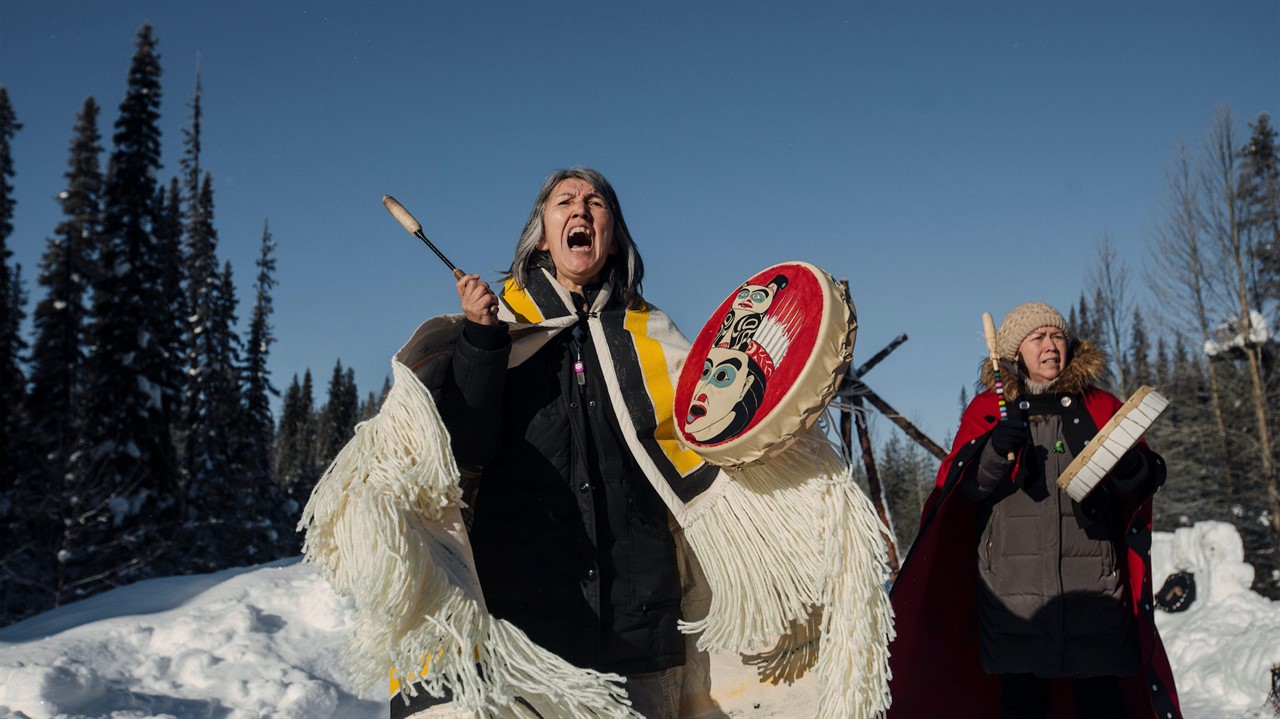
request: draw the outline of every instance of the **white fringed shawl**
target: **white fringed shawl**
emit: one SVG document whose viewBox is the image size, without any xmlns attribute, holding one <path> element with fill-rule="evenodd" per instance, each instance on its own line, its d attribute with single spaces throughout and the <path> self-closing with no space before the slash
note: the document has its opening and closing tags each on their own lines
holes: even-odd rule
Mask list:
<svg viewBox="0 0 1280 719">
<path fill-rule="evenodd" d="M 774 651 L 782 664 L 814 653 L 805 629 L 820 615 L 816 671 L 821 687 L 817 717 L 873 717 L 888 708 L 887 644 L 893 634 L 892 615 L 884 585 L 887 574 L 880 522 L 870 502 L 852 481 L 850 466 L 816 427 L 803 433 L 793 446 L 764 464 L 725 471 L 706 464 L 675 440 L 671 396 L 689 344 L 660 309 L 607 310 L 608 284 L 600 292 L 588 322 L 617 417 L 633 454 L 679 524 L 711 587 L 712 603 L 705 618 L 680 625 L 684 632 L 699 633 L 698 648 L 710 652 Z M 340 593 L 355 595 L 355 624 L 345 657 L 361 692 L 388 676 L 416 677 L 431 695 L 451 689 L 456 704 L 483 716 L 530 716 L 528 706 L 544 717 L 634 717 L 618 676 L 578 668 L 532 643 L 519 629 L 486 613 L 460 512 L 459 473 L 449 448 L 449 438 L 427 387 L 437 387 L 462 321 L 454 315 L 426 322 L 392 361 L 394 385 L 377 416 L 361 425 L 318 483 L 298 525 L 307 532 L 303 551 Z M 567 293 L 545 275 L 524 289 L 507 282 L 498 316 L 512 326 L 511 366 L 524 361 L 558 332 L 578 321 Z M 400 691 L 415 692 L 414 682 L 405 681 Z"/>
</svg>

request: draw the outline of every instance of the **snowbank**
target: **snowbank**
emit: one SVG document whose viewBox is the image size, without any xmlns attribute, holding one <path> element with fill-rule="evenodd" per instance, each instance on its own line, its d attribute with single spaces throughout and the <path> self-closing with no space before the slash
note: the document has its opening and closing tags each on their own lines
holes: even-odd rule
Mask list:
<svg viewBox="0 0 1280 719">
<path fill-rule="evenodd" d="M 311 567 L 292 560 L 208 575 L 151 580 L 100 595 L 0 629 L 0 717 L 39 719 L 94 717 L 141 719 L 145 717 L 277 717 L 285 719 L 386 719 L 386 696 L 377 689 L 367 696 L 354 696 L 339 658 L 353 610 L 349 600 L 337 596 Z M 1272 716 L 1264 707 L 1271 665 L 1280 661 L 1280 604 L 1247 591 L 1253 570 L 1243 563 L 1240 539 L 1231 525 L 1207 521 L 1171 534 L 1157 533 L 1152 544 L 1157 586 L 1172 571 L 1194 571 L 1198 596 L 1183 613 L 1157 615 L 1188 719 L 1240 719 Z M 818 691 L 811 672 L 790 686 L 759 684 L 754 666 L 745 666 L 736 655 L 713 656 L 714 696 L 729 716 L 774 719 L 812 717 Z"/>
<path fill-rule="evenodd" d="M 313 569 L 295 560 L 195 577 L 177 577 L 142 582 L 37 616 L 0 631 L 0 714 L 38 719 L 81 716 L 126 719 L 146 717 L 280 717 L 284 719 L 319 719 L 325 717 L 386 717 L 386 705 L 382 698 L 358 698 L 349 691 L 339 659 L 343 635 L 353 607 L 336 596 Z"/>
<path fill-rule="evenodd" d="M 1179 571 L 1191 571 L 1195 577 L 1196 597 L 1185 611 L 1175 613 L 1157 612 L 1157 623 L 1172 667 L 1186 717 L 1261 717 L 1274 715 L 1262 704 L 1270 688 L 1270 668 L 1280 663 L 1280 604 L 1250 591 L 1254 569 L 1243 561 L 1243 546 L 1237 530 L 1229 523 L 1213 521 L 1154 535 L 1152 550 L 1153 573 L 1157 590 L 1166 576 Z"/>
</svg>

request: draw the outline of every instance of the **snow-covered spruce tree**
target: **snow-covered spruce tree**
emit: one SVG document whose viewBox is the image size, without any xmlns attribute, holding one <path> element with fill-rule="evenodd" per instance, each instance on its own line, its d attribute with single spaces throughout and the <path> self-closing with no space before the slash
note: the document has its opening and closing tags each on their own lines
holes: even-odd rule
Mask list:
<svg viewBox="0 0 1280 719">
<path fill-rule="evenodd" d="M 181 479 L 186 500 L 183 535 L 193 569 L 206 571 L 249 561 L 244 549 L 253 543 L 246 538 L 246 525 L 255 525 L 253 504 L 245 491 L 241 406 L 239 339 L 234 327 L 236 302 L 229 263 L 220 272 L 211 173 L 201 170 L 202 85 L 198 72 L 191 102 L 191 125 L 183 130 L 185 151 L 181 162 L 186 211 L 184 218 L 185 344 L 186 369 L 181 418 L 179 425 Z"/>
<path fill-rule="evenodd" d="M 339 359 L 335 365 L 329 385 L 327 401 L 320 413 L 320 420 L 318 442 L 318 467 L 323 472 L 354 434 L 354 427 L 358 419 L 358 408 L 359 400 L 353 370 L 349 369 L 344 370 Z"/>
<path fill-rule="evenodd" d="M 156 300 L 167 304 L 155 308 L 156 321 L 152 328 L 153 340 L 172 361 L 156 368 L 156 386 L 160 387 L 159 398 L 164 416 L 168 418 L 168 433 L 170 445 L 174 450 L 173 460 L 176 473 L 181 461 L 176 452 L 180 446 L 182 413 L 181 404 L 186 376 L 182 359 L 185 354 L 186 307 L 182 293 L 183 261 L 181 196 L 176 182 L 171 178 L 168 189 L 157 187 L 153 204 L 155 215 L 152 231 L 154 242 Z M 183 551 L 165 555 L 157 566 L 157 573 L 176 574 L 187 571 L 188 554 Z M 176 479 L 174 501 L 177 506 L 172 513 L 178 523 L 185 514 L 185 497 Z M 175 542 L 183 539 L 175 534 Z"/>
<path fill-rule="evenodd" d="M 1071 309 L 1070 313 L 1069 324 L 1073 337 L 1097 343 L 1101 341 L 1102 332 L 1100 324 L 1090 306 L 1086 293 L 1082 292 L 1076 307 Z"/>
<path fill-rule="evenodd" d="M 898 545 L 898 556 L 904 560 L 916 536 L 924 503 L 933 488 L 933 483 L 939 463 L 913 442 L 903 440 L 899 433 L 893 431 L 882 447 L 878 469 L 885 492 Z"/>
<path fill-rule="evenodd" d="M 212 569 L 219 563 L 220 543 L 226 539 L 228 512 L 234 495 L 232 431 L 234 417 L 228 417 L 228 408 L 239 403 L 235 364 L 238 359 L 233 313 L 234 297 L 226 298 L 216 252 L 216 233 L 212 224 L 212 184 L 206 177 L 196 196 L 188 201 L 186 240 L 188 321 L 186 390 L 183 407 L 182 479 L 186 501 L 185 538 L 192 548 L 189 554 L 201 569 Z"/>
<path fill-rule="evenodd" d="M 202 493 L 192 486 L 192 503 L 207 520 L 190 522 L 193 537 L 204 550 L 195 559 L 210 570 L 269 560 L 281 555 L 282 500 L 271 478 L 269 460 L 264 464 L 256 448 L 261 440 L 261 432 L 252 429 L 245 396 L 243 351 L 235 331 L 237 301 L 230 262 L 221 271 L 206 334 L 220 339 L 219 362 L 209 365 L 209 370 L 218 380 L 206 383 L 206 388 L 213 389 L 206 409 L 209 419 L 228 430 L 219 435 L 225 445 L 223 479 L 212 483 Z M 266 409 L 266 422 L 270 433 L 270 413 Z"/>
<path fill-rule="evenodd" d="M 37 281 L 45 293 L 34 309 L 33 322 L 35 332 L 30 368 L 30 434 L 34 471 L 17 504 L 26 526 L 19 541 L 3 545 L 22 555 L 22 572 L 4 578 L 6 618 L 14 620 L 55 606 L 62 591 L 62 574 L 58 557 L 73 530 L 61 521 L 74 513 L 70 505 L 75 492 L 68 474 L 78 432 L 80 388 L 84 359 L 83 339 L 89 276 L 100 225 L 102 180 L 100 165 L 101 139 L 97 124 L 99 109 L 92 97 L 87 98 L 78 114 L 70 147 L 66 189 L 59 196 L 64 216 L 47 242 Z M 17 605 L 7 600 L 19 596 Z"/>
<path fill-rule="evenodd" d="M 207 545 L 221 528 L 209 526 L 222 518 L 209 515 L 210 496 L 224 491 L 229 459 L 227 437 L 228 428 L 214 421 L 212 405 L 219 401 L 217 395 L 223 378 L 215 366 L 223 360 L 216 356 L 221 340 L 212 329 L 218 295 L 219 273 L 216 230 L 213 225 L 212 186 L 202 187 L 200 169 L 201 85 L 197 74 L 194 94 L 189 104 L 192 112 L 191 127 L 183 129 L 182 186 L 185 208 L 183 219 L 183 290 L 185 302 L 183 337 L 185 371 L 181 415 L 178 425 L 180 476 L 183 489 L 185 541 L 193 548 L 189 555 L 201 557 L 200 564 L 206 564 L 213 550 Z"/>
<path fill-rule="evenodd" d="M 19 266 L 12 264 L 12 252 L 7 245 L 12 232 L 15 204 L 11 179 L 15 173 L 10 143 L 16 132 L 21 129 L 6 89 L 0 85 L 0 436 L 0 467 L 6 468 L 6 474 L 24 475 L 30 473 L 29 458 L 20 446 L 27 433 L 23 431 L 23 408 L 25 404 L 25 379 L 21 366 L 22 356 L 26 348 L 21 331 L 22 322 L 25 317 Z"/>
<path fill-rule="evenodd" d="M 209 408 L 211 417 L 225 428 L 222 491 L 207 497 L 212 503 L 206 514 L 216 518 L 220 534 L 215 537 L 217 552 L 212 561 L 214 568 L 238 566 L 274 558 L 267 539 L 270 534 L 269 507 L 264 488 L 252 481 L 247 464 L 247 438 L 245 432 L 245 407 L 241 393 L 242 353 L 241 341 L 236 331 L 238 301 L 230 261 L 224 263 L 219 278 L 210 331 L 219 341 L 219 361 L 211 366 L 218 378 Z"/>
<path fill-rule="evenodd" d="M 78 114 L 70 147 L 66 189 L 59 195 L 64 217 L 47 243 L 38 280 L 46 292 L 35 308 L 33 325 L 35 331 L 31 367 L 31 406 L 37 409 L 32 420 L 42 459 L 42 473 L 52 488 L 61 486 L 69 469 L 69 460 L 78 432 L 78 406 L 85 353 L 83 347 L 90 277 L 101 220 L 101 197 L 103 181 L 100 159 L 103 150 L 98 125 L 99 109 L 94 98 L 88 97 Z"/>
<path fill-rule="evenodd" d="M 0 624 L 18 618 L 24 613 L 24 604 L 36 589 L 32 582 L 38 550 L 30 536 L 36 518 L 31 516 L 26 505 L 38 497 L 40 480 L 34 466 L 29 440 L 31 434 L 25 411 L 25 381 L 20 364 L 25 345 L 21 335 L 24 302 L 19 266 L 11 264 L 12 254 L 8 247 L 8 239 L 12 233 L 15 203 L 10 180 L 15 174 L 10 142 L 20 128 L 5 86 L 0 86 L 0 467 L 5 475 L 0 487 Z"/>
<path fill-rule="evenodd" d="M 250 442 L 249 460 L 256 464 L 260 479 L 271 479 L 271 449 L 275 433 L 269 398 L 280 393 L 271 383 L 267 365 L 271 345 L 275 340 L 270 319 L 273 312 L 272 291 L 276 282 L 274 275 L 276 267 L 275 246 L 268 223 L 264 223 L 259 255 L 256 263 L 258 273 L 255 285 L 256 292 L 245 348 L 242 381 L 247 426 L 246 433 Z"/>
<path fill-rule="evenodd" d="M 263 540 L 271 545 L 272 557 L 294 551 L 293 531 L 297 513 L 288 509 L 282 492 L 273 472 L 275 428 L 270 406 L 271 396 L 280 394 L 271 383 L 267 365 L 271 345 L 274 341 L 270 318 L 273 311 L 272 290 L 275 284 L 275 243 L 271 235 L 268 222 L 264 221 L 260 250 L 256 265 L 258 272 L 255 284 L 256 293 L 245 343 L 243 363 L 240 370 L 240 380 L 244 411 L 241 427 L 241 465 L 246 487 L 255 497 L 259 518 L 266 522 Z"/>
<path fill-rule="evenodd" d="M 1150 369 L 1153 378 L 1151 383 L 1158 388 L 1165 387 L 1168 382 L 1168 370 L 1171 365 L 1169 343 L 1162 333 L 1157 339 L 1153 357 L 1151 362 Z"/>
<path fill-rule="evenodd" d="M 372 418 L 379 412 L 391 389 L 391 381 L 389 376 L 386 376 L 379 392 L 370 392 L 366 395 L 366 399 L 362 402 L 358 414 L 358 421 L 362 422 Z"/>
<path fill-rule="evenodd" d="M 92 306 L 87 331 L 89 347 L 85 365 L 82 430 L 72 472 L 77 500 L 75 520 L 85 529 L 64 555 L 69 584 L 85 595 L 167 571 L 155 561 L 169 550 L 176 522 L 175 465 L 162 383 L 177 360 L 160 339 L 169 305 L 158 280 L 164 271 L 152 231 L 155 219 L 156 175 L 161 166 L 159 116 L 161 95 L 159 57 L 149 24 L 138 31 L 125 94 L 114 128 L 113 145 L 104 181 L 102 237 L 92 281 Z"/>
<path fill-rule="evenodd" d="M 1254 122 L 1249 123 L 1251 135 L 1239 152 L 1240 168 L 1237 192 L 1242 203 L 1242 223 L 1252 234 L 1251 243 L 1257 278 L 1254 290 L 1257 296 L 1254 304 L 1261 307 L 1270 305 L 1274 313 L 1274 305 L 1280 298 L 1280 160 L 1276 152 L 1277 133 L 1272 125 L 1269 113 L 1260 113 Z"/>
<path fill-rule="evenodd" d="M 1146 433 L 1146 440 L 1167 462 L 1168 480 L 1153 504 L 1154 522 L 1159 531 L 1172 531 L 1205 516 L 1220 516 L 1234 499 L 1229 492 L 1219 454 L 1221 445 L 1212 416 L 1205 401 L 1209 395 L 1208 377 L 1197 353 L 1189 352 L 1187 340 L 1175 334 L 1167 344 L 1162 337 L 1157 350 L 1156 372 L 1162 379 L 1157 389 L 1172 403 Z"/>
<path fill-rule="evenodd" d="M 319 476 L 316 460 L 317 417 L 314 410 L 313 387 L 310 370 L 307 369 L 301 382 L 295 374 L 284 394 L 274 456 L 275 479 L 286 502 L 286 512 L 295 525 Z M 296 553 L 301 547 L 298 535 L 284 538 L 290 553 Z"/>
<path fill-rule="evenodd" d="M 186 374 L 184 365 L 187 318 L 186 300 L 183 293 L 185 262 L 183 243 L 183 221 L 182 198 L 177 178 L 171 178 L 168 190 L 158 189 L 155 204 L 157 215 L 154 233 L 160 274 L 156 278 L 159 296 L 168 304 L 157 309 L 156 341 L 176 360 L 164 368 L 162 377 L 164 392 L 162 396 L 166 414 L 170 419 L 170 431 L 173 445 L 178 448 L 182 415 L 182 400 L 185 394 Z"/>
<path fill-rule="evenodd" d="M 1153 386 L 1157 384 L 1154 369 L 1151 363 L 1151 348 L 1144 318 L 1140 308 L 1135 307 L 1132 316 L 1129 333 L 1130 340 L 1128 350 L 1122 360 L 1125 364 L 1125 375 L 1131 379 L 1134 389 L 1141 386 Z"/>
</svg>

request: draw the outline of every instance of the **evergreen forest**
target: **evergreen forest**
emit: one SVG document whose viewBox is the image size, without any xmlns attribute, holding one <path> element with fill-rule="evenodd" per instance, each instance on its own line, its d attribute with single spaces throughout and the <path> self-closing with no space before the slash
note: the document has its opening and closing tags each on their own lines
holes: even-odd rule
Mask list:
<svg viewBox="0 0 1280 719">
<path fill-rule="evenodd" d="M 138 31 L 125 94 L 107 146 L 99 126 L 100 105 L 90 95 L 71 125 L 65 188 L 58 196 L 64 219 L 49 234 L 36 276 L 37 296 L 31 308 L 9 244 L 14 214 L 12 143 L 19 141 L 22 124 L 5 88 L 0 86 L 0 466 L 0 625 L 145 578 L 207 572 L 265 562 L 300 552 L 295 524 L 315 482 L 361 418 L 376 412 L 380 397 L 358 398 L 353 372 L 335 363 L 324 403 L 317 407 L 310 369 L 293 378 L 284 391 L 279 422 L 272 416 L 272 398 L 280 394 L 268 374 L 276 246 L 265 218 L 243 331 L 230 262 L 220 260 L 211 175 L 201 164 L 201 89 L 198 75 L 187 108 L 178 173 L 161 180 L 160 133 L 161 71 L 156 39 L 149 24 Z"/>
</svg>

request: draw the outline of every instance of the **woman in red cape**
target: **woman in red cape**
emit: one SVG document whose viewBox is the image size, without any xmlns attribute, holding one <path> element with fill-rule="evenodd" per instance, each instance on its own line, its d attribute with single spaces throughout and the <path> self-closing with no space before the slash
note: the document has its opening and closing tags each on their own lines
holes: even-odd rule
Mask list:
<svg viewBox="0 0 1280 719">
<path fill-rule="evenodd" d="M 966 408 L 950 454 L 941 463 L 934 490 L 924 505 L 919 533 L 890 592 L 898 631 L 890 647 L 892 705 L 888 718 L 1084 717 L 1103 716 L 1173 719 L 1181 716 L 1172 674 L 1154 622 L 1150 570 L 1151 496 L 1164 480 L 1164 461 L 1143 443 L 1126 454 L 1092 493 L 1078 504 L 1056 487 L 1056 478 L 1066 465 L 1121 406 L 1119 399 L 1094 386 L 1106 370 L 1102 352 L 1088 342 L 1070 341 L 1062 315 L 1047 304 L 1027 303 L 1008 313 L 997 336 L 1009 417 L 1003 422 L 994 368 L 984 362 L 984 390 Z"/>
</svg>

